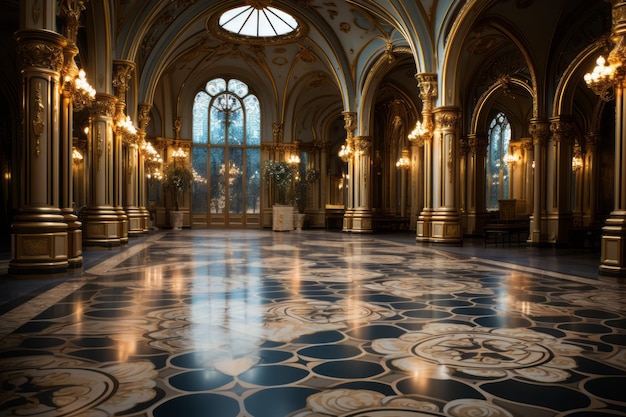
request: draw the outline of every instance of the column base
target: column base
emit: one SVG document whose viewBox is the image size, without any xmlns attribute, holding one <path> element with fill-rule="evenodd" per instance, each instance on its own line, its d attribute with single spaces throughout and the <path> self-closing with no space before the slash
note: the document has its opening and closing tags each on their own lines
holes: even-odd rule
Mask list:
<svg viewBox="0 0 626 417">
<path fill-rule="evenodd" d="M 82 224 L 71 208 L 62 209 L 64 219 L 68 227 L 68 258 L 69 268 L 77 268 L 81 267 L 83 263 L 82 248 L 82 232 L 81 228 Z"/>
<path fill-rule="evenodd" d="M 353 227 L 353 220 L 354 210 L 352 209 L 346 209 L 345 214 L 344 212 L 342 230 L 344 232 L 351 232 Z"/>
<path fill-rule="evenodd" d="M 23 210 L 16 215 L 12 225 L 11 244 L 11 260 L 8 267 L 9 275 L 50 275 L 67 272 L 69 266 L 68 257 L 68 229 L 60 210 L 49 207 L 37 208 L 30 207 Z"/>
<path fill-rule="evenodd" d="M 368 210 L 354 210 L 352 217 L 352 226 L 350 232 L 355 233 L 373 233 L 372 220 L 372 212 Z"/>
<path fill-rule="evenodd" d="M 601 250 L 601 263 L 599 269 L 600 274 L 613 277 L 626 278 L 626 211 L 613 211 L 610 215 L 602 229 Z"/>
<path fill-rule="evenodd" d="M 129 237 L 134 237 L 142 235 L 146 232 L 144 225 L 145 221 L 144 217 L 144 213 L 138 207 L 130 206 L 125 208 L 125 212 L 128 220 L 128 230 L 127 232 Z"/>
<path fill-rule="evenodd" d="M 114 207 L 117 214 L 118 220 L 118 235 L 120 236 L 120 240 L 121 244 L 127 244 L 129 240 L 129 220 L 127 215 L 123 208 L 124 207 Z"/>
<path fill-rule="evenodd" d="M 111 206 L 101 206 L 97 207 L 89 207 L 84 210 L 82 219 L 84 227 L 83 230 L 83 246 L 100 246 L 111 247 L 121 245 L 123 240 L 120 234 L 121 229 L 119 216 L 115 209 Z"/>
<path fill-rule="evenodd" d="M 462 244 L 462 238 L 460 216 L 457 210 L 453 208 L 438 208 L 434 210 L 432 217 L 432 228 L 430 241 L 434 243 L 456 245 Z"/>
<path fill-rule="evenodd" d="M 148 233 L 151 227 L 150 222 L 150 217 L 151 217 L 150 213 L 148 209 L 144 207 L 139 207 L 139 208 L 141 215 L 141 228 L 142 226 L 143 233 Z"/>
<path fill-rule="evenodd" d="M 424 208 L 418 217 L 416 225 L 416 241 L 425 243 L 430 242 L 431 238 L 432 230 L 432 216 L 433 212 L 432 208 Z"/>
</svg>

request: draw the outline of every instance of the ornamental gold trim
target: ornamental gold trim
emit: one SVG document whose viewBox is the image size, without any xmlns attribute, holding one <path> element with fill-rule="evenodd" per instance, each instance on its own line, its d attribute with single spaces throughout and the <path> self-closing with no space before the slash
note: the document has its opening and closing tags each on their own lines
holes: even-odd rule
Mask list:
<svg viewBox="0 0 626 417">
<path fill-rule="evenodd" d="M 43 134 L 44 126 L 45 126 L 43 117 L 44 109 L 45 109 L 43 104 L 41 90 L 41 82 L 37 82 L 34 93 L 34 105 L 35 109 L 34 116 L 32 122 L 32 128 L 35 141 L 35 153 L 36 157 L 39 157 L 41 153 L 41 137 Z"/>
</svg>

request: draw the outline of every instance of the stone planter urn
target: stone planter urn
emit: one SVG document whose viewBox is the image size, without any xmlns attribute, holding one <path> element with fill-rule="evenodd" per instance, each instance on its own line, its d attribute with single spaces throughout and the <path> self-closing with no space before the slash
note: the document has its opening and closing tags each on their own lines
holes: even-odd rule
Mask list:
<svg viewBox="0 0 626 417">
<path fill-rule="evenodd" d="M 182 230 L 183 224 L 183 220 L 184 216 L 182 211 L 170 211 L 170 223 L 173 229 L 176 230 Z"/>
<path fill-rule="evenodd" d="M 301 231 L 304 226 L 306 215 L 305 213 L 301 213 L 297 212 L 293 214 L 294 219 L 293 220 L 295 230 L 300 231 Z"/>
</svg>

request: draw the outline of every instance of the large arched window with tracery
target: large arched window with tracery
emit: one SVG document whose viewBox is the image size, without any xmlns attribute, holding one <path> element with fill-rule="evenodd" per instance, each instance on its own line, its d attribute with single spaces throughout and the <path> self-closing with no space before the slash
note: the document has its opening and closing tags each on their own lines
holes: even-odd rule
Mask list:
<svg viewBox="0 0 626 417">
<path fill-rule="evenodd" d="M 244 82 L 234 79 L 217 78 L 208 82 L 203 90 L 196 94 L 193 109 L 193 132 L 192 161 L 194 176 L 192 206 L 192 225 L 240 226 L 258 225 L 260 218 L 260 145 L 261 117 L 259 101 Z"/>
<path fill-rule="evenodd" d="M 498 209 L 499 205 L 499 200 L 509 198 L 509 189 L 510 177 L 509 166 L 505 161 L 505 157 L 508 152 L 509 144 L 511 137 L 511 126 L 505 114 L 500 112 L 490 122 L 488 133 L 489 141 L 486 171 L 486 204 L 488 209 Z"/>
</svg>

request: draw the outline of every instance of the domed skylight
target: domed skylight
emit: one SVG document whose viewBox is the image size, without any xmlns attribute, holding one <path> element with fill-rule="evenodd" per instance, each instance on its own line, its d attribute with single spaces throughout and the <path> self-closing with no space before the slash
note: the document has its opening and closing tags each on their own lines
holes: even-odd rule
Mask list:
<svg viewBox="0 0 626 417">
<path fill-rule="evenodd" d="M 269 7 L 257 8 L 250 5 L 246 5 L 227 10 L 219 17 L 219 26 L 224 30 L 242 36 L 263 38 L 272 37 L 278 37 L 290 34 L 296 31 L 299 25 L 296 19 L 289 14 L 273 7 Z"/>
</svg>

